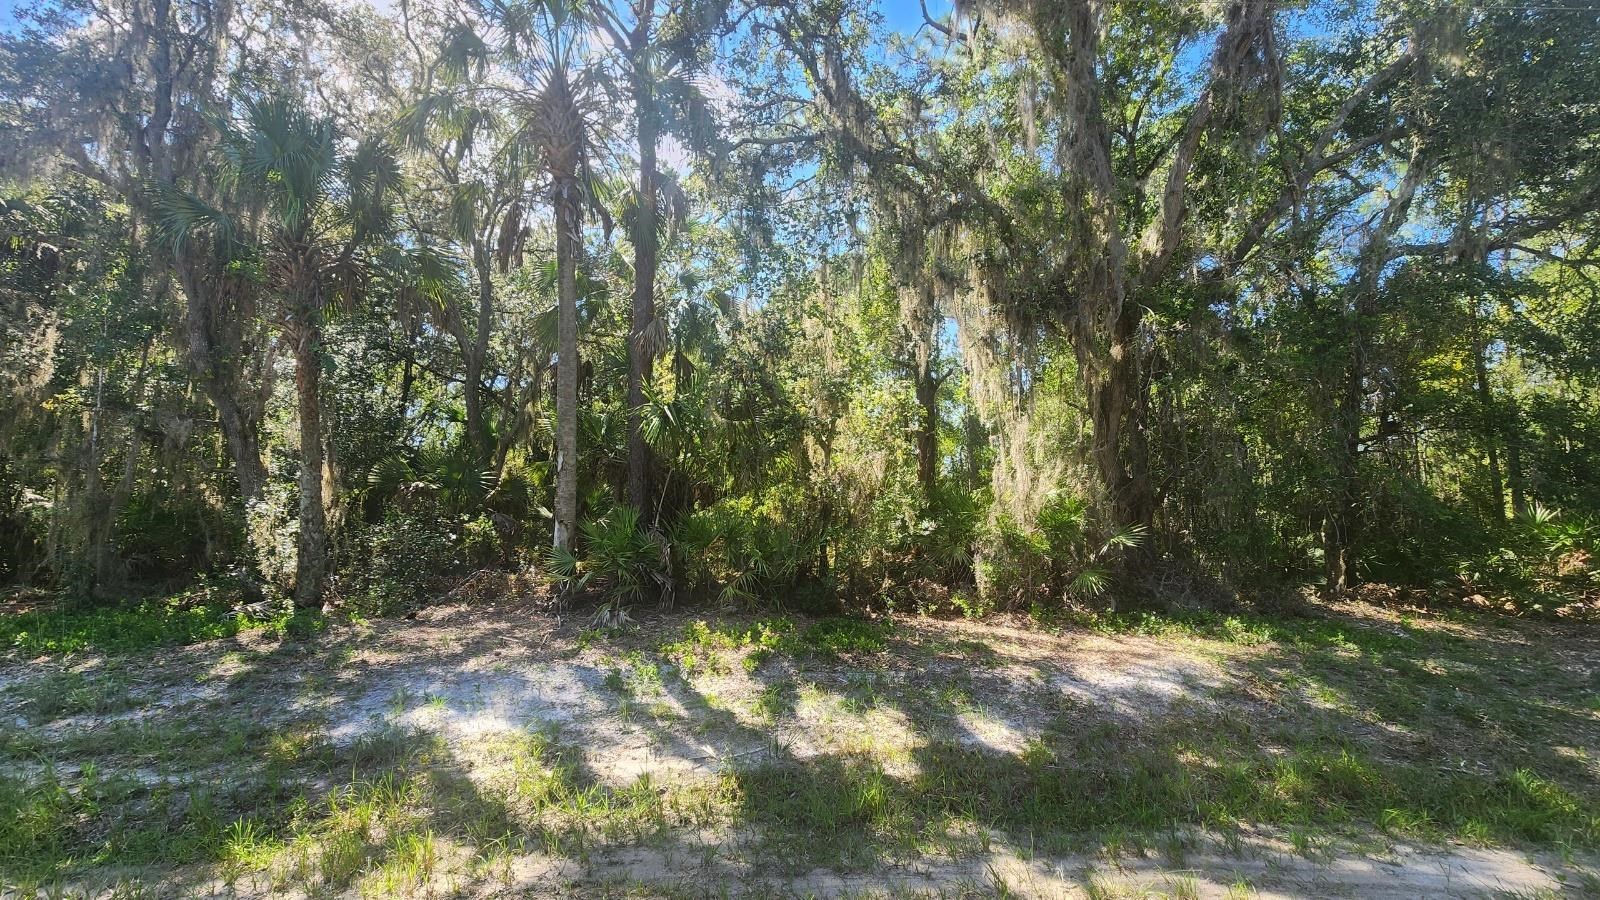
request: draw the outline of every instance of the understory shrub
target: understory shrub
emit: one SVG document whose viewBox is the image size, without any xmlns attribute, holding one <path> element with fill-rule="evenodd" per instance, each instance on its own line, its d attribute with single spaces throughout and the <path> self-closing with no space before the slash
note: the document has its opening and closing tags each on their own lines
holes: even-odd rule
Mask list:
<svg viewBox="0 0 1600 900">
<path fill-rule="evenodd" d="M 379 522 L 372 524 L 348 522 L 338 553 L 341 564 L 333 589 L 351 613 L 366 615 L 389 614 L 412 607 L 439 593 L 445 581 L 463 570 L 467 560 L 461 520 L 434 511 L 424 503 L 408 508 L 392 507 Z"/>
<path fill-rule="evenodd" d="M 1024 527 L 1008 517 L 999 515 L 980 537 L 976 571 L 979 604 L 1009 610 L 1054 607 L 1069 601 L 1087 602 L 1105 598 L 1114 610 L 1115 594 L 1108 591 L 1117 554 L 1142 544 L 1145 530 L 1137 526 L 1110 531 L 1100 538 L 1082 499 L 1057 492 L 1041 508 L 1032 527 Z"/>
</svg>

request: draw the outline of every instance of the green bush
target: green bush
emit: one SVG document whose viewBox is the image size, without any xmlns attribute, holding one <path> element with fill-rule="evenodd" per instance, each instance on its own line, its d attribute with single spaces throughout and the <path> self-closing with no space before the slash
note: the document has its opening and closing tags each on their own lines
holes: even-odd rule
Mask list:
<svg viewBox="0 0 1600 900">
<path fill-rule="evenodd" d="M 429 504 L 418 503 L 413 507 L 393 506 L 377 524 L 350 523 L 339 550 L 341 567 L 333 588 L 350 612 L 359 615 L 386 615 L 412 607 L 437 594 L 447 578 L 459 574 L 468 561 L 460 521 L 434 511 Z"/>
<path fill-rule="evenodd" d="M 1056 493 L 1042 506 L 1031 529 L 1024 527 L 1002 515 L 979 539 L 978 587 L 979 605 L 1008 609 L 1049 608 L 1069 600 L 1090 601 L 1109 596 L 1112 564 L 1119 553 L 1142 544 L 1145 530 L 1137 526 L 1107 532 L 1103 538 L 1097 535 L 1086 505 L 1077 497 Z"/>
<path fill-rule="evenodd" d="M 605 515 L 582 525 L 580 546 L 575 553 L 553 547 L 547 555 L 548 568 L 565 589 L 576 591 L 593 586 L 603 592 L 610 607 L 617 608 L 622 604 L 639 601 L 653 595 L 670 598 L 673 588 L 669 555 L 664 538 L 641 528 L 638 512 L 629 505 L 617 505 Z"/>
<path fill-rule="evenodd" d="M 804 575 L 816 573 L 827 535 L 796 493 L 779 486 L 759 495 L 728 498 L 690 514 L 669 531 L 672 553 L 681 584 L 694 594 L 714 594 L 726 602 L 753 602 L 764 594 L 793 587 Z"/>
<path fill-rule="evenodd" d="M 1517 515 L 1502 531 L 1486 550 L 1458 563 L 1458 573 L 1465 587 L 1514 610 L 1526 613 L 1549 613 L 1568 606 L 1600 603 L 1600 521 L 1568 516 L 1534 503 Z"/>
<path fill-rule="evenodd" d="M 482 566 L 503 560 L 506 555 L 499 531 L 492 519 L 486 515 L 480 515 L 465 522 L 462 528 L 462 550 L 465 558 L 475 565 Z"/>
</svg>

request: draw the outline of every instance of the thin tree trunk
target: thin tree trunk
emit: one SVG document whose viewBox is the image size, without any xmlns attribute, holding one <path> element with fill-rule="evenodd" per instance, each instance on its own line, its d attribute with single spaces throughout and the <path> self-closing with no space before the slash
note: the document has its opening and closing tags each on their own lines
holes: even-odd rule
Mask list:
<svg viewBox="0 0 1600 900">
<path fill-rule="evenodd" d="M 916 443 L 919 484 L 925 498 L 931 499 L 937 486 L 938 440 L 939 419 L 938 400 L 939 379 L 933 374 L 931 362 L 920 367 L 917 373 L 915 391 L 919 409 L 919 420 L 916 436 Z"/>
<path fill-rule="evenodd" d="M 634 37 L 635 61 L 634 96 L 637 119 L 640 162 L 638 201 L 633 239 L 635 254 L 634 266 L 635 282 L 632 300 L 627 395 L 627 483 L 629 503 L 643 516 L 649 515 L 651 491 L 650 480 L 650 450 L 642 434 L 641 413 L 644 402 L 644 387 L 650 376 L 654 349 L 649 340 L 649 332 L 655 317 L 655 281 L 657 266 L 656 148 L 657 128 L 653 112 L 653 95 L 648 73 L 639 71 L 641 51 L 649 42 L 648 23 L 650 18 L 642 16 Z"/>
<path fill-rule="evenodd" d="M 1500 431 L 1492 390 L 1489 384 L 1486 357 L 1487 350 L 1480 331 L 1475 329 L 1473 357 L 1477 399 L 1486 425 L 1485 439 L 1490 482 L 1490 511 L 1494 521 L 1503 521 L 1505 517 L 1505 488 L 1501 470 L 1499 453 Z"/>
<path fill-rule="evenodd" d="M 479 461 L 488 459 L 490 450 L 482 403 L 482 376 L 486 361 L 489 337 L 492 328 L 493 308 L 492 255 L 488 244 L 480 241 L 474 253 L 478 282 L 478 301 L 475 332 L 470 342 L 463 345 L 465 369 L 464 401 L 469 445 Z"/>
<path fill-rule="evenodd" d="M 107 515 L 108 509 L 101 466 L 102 462 L 101 434 L 103 427 L 105 369 L 103 363 L 95 369 L 94 400 L 90 415 L 84 466 L 85 483 L 82 498 L 78 505 L 81 532 L 84 542 L 84 561 L 87 565 L 88 589 L 92 596 L 102 596 L 102 580 L 108 568 L 108 553 L 111 530 Z"/>
<path fill-rule="evenodd" d="M 1334 431 L 1338 442 L 1335 469 L 1336 486 L 1324 526 L 1325 590 L 1330 597 L 1346 592 L 1353 584 L 1356 555 L 1353 532 L 1359 504 L 1359 475 L 1360 429 L 1362 422 L 1362 387 L 1364 379 L 1364 339 L 1359 321 L 1352 323 L 1352 355 L 1337 404 Z M 1358 311 L 1355 315 L 1358 320 L 1362 314 Z"/>
<path fill-rule="evenodd" d="M 1520 419 L 1520 410 L 1516 399 L 1514 395 L 1508 401 L 1508 426 L 1506 430 L 1507 456 L 1507 474 L 1509 483 L 1513 513 L 1519 515 L 1525 512 L 1528 506 L 1525 476 L 1522 463 L 1522 429 Z"/>
<path fill-rule="evenodd" d="M 933 279 L 921 271 L 923 248 L 920 236 L 915 236 L 903 260 L 913 268 L 901 293 L 901 316 L 907 339 L 914 396 L 918 410 L 914 438 L 919 486 L 925 499 L 931 500 L 937 486 L 938 468 L 938 434 L 939 424 L 938 393 L 941 381 L 937 374 L 939 316 Z"/>
<path fill-rule="evenodd" d="M 576 267 L 579 248 L 579 186 L 569 178 L 558 185 L 555 204 L 557 224 L 556 241 L 558 276 L 558 361 L 556 384 L 557 423 L 556 432 L 556 471 L 554 547 L 569 552 L 573 549 L 577 520 L 577 474 L 578 442 L 577 428 L 579 371 L 576 293 Z"/>
<path fill-rule="evenodd" d="M 540 404 L 544 369 L 536 366 L 528 380 L 527 385 L 511 403 L 512 414 L 509 422 L 503 422 L 498 439 L 494 457 L 494 469 L 497 479 L 504 470 L 508 456 L 513 444 L 524 436 L 535 411 Z"/>
<path fill-rule="evenodd" d="M 322 445 L 320 387 L 320 324 L 316 320 L 316 310 L 308 306 L 300 311 L 303 319 L 292 335 L 296 367 L 295 376 L 300 436 L 299 507 L 298 551 L 294 595 L 295 606 L 300 609 L 320 605 L 326 575 L 327 547 L 326 519 L 323 492 L 324 459 Z"/>
<path fill-rule="evenodd" d="M 400 388 L 398 393 L 397 414 L 397 420 L 403 423 L 410 419 L 409 409 L 415 376 L 416 338 L 416 331 L 414 327 L 408 330 Z"/>
</svg>

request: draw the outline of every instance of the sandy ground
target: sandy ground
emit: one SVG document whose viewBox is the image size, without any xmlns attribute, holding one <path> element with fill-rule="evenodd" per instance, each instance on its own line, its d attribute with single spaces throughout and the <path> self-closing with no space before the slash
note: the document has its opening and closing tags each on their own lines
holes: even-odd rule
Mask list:
<svg viewBox="0 0 1600 900">
<path fill-rule="evenodd" d="M 77 714 L 38 724 L 17 701 L 18 687 L 64 667 L 46 660 L 0 662 L 0 713 L 9 726 L 57 735 L 109 727 L 115 721 L 210 712 L 254 717 L 282 729 L 315 722 L 336 748 L 395 725 L 436 734 L 479 783 L 492 781 L 498 762 L 488 748 L 495 738 L 554 726 L 565 744 L 582 748 L 584 766 L 605 782 L 624 786 L 645 774 L 662 783 L 712 777 L 726 769 L 840 752 L 881 751 L 897 766 L 895 750 L 932 739 L 950 740 L 1000 753 L 1017 754 L 1064 708 L 1086 704 L 1114 716 L 1147 719 L 1178 703 L 1203 709 L 1249 693 L 1226 656 L 1176 651 L 1171 640 L 1079 634 L 1056 637 L 1002 625 L 907 620 L 897 624 L 896 640 L 911 640 L 926 652 L 806 660 L 775 658 L 753 673 L 734 662 L 688 677 L 638 678 L 643 652 L 695 616 L 644 619 L 630 637 L 587 643 L 579 624 L 518 607 L 457 606 L 428 609 L 416 620 L 336 628 L 305 646 L 252 635 L 132 659 L 68 661 L 74 672 L 114 671 L 130 692 L 131 708 L 101 715 Z M 1390 844 L 1372 856 L 1298 854 L 1279 836 L 1263 832 L 1226 846 L 1199 834 L 1180 861 L 1158 854 L 1034 857 L 997 840 L 988 853 L 966 859 L 887 862 L 867 871 L 782 873 L 727 848 L 738 836 L 707 835 L 672 846 L 604 848 L 581 862 L 534 853 L 510 859 L 491 877 L 430 884 L 425 894 L 503 897 L 634 896 L 1080 896 L 1443 897 L 1575 895 L 1587 869 L 1571 859 L 1499 849 Z M 930 724 L 902 704 L 883 702 L 843 708 L 835 698 L 854 692 L 891 699 L 947 683 L 964 686 L 958 714 Z M 270 895 L 274 888 L 248 876 L 227 886 L 202 876 L 173 891 L 194 895 Z M 761 716 L 755 699 L 778 685 L 791 688 L 786 715 Z M 973 666 L 973 648 L 983 648 L 984 665 Z"/>
</svg>

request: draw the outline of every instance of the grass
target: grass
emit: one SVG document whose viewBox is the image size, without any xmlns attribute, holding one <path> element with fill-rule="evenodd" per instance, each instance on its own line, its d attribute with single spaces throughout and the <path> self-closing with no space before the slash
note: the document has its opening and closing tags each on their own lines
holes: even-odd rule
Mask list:
<svg viewBox="0 0 1600 900">
<path fill-rule="evenodd" d="M 1116 732 L 1058 734 L 1018 758 L 948 743 L 933 743 L 916 751 L 917 774 L 894 774 L 871 755 L 842 755 L 761 767 L 736 775 L 742 815 L 761 828 L 771 855 L 805 866 L 863 867 L 881 858 L 904 859 L 927 853 L 978 853 L 980 835 L 993 828 L 1005 833 L 1011 844 L 1050 854 L 1090 851 L 1114 839 L 1153 848 L 1176 827 L 1227 833 L 1249 824 L 1265 824 L 1301 834 L 1361 836 L 1368 828 L 1414 839 L 1593 848 L 1600 844 L 1600 815 L 1585 799 L 1526 769 L 1487 775 L 1442 773 L 1429 766 L 1384 763 L 1349 747 L 1323 750 L 1304 746 L 1282 755 L 1249 750 L 1239 734 L 1217 734 L 1208 719 L 1197 717 L 1160 726 L 1163 733 L 1139 735 Z"/>
<path fill-rule="evenodd" d="M 72 881 L 115 866 L 135 883 L 192 867 L 275 891 L 390 896 L 444 890 L 448 884 L 509 878 L 512 860 L 534 853 L 586 861 L 608 848 L 704 842 L 759 871 L 864 870 L 923 857 L 981 859 L 999 844 L 1023 855 L 1154 853 L 1181 869 L 1198 833 L 1226 843 L 1270 833 L 1297 854 L 1316 860 L 1398 838 L 1587 853 L 1600 848 L 1600 788 L 1596 782 L 1600 701 L 1585 670 L 1535 638 L 1518 643 L 1495 630 L 1351 616 L 1295 619 L 1188 615 L 1099 617 L 1074 624 L 1105 635 L 1147 637 L 1160 652 L 1220 659 L 1237 679 L 1181 697 L 1155 715 L 1129 716 L 1087 701 L 1058 700 L 1011 673 L 1029 662 L 979 633 L 857 619 L 690 622 L 664 643 L 632 647 L 598 636 L 600 697 L 653 739 L 762 749 L 712 775 L 605 780 L 589 768 L 607 752 L 547 726 L 462 744 L 389 725 L 337 746 L 315 713 L 271 720 L 252 715 L 248 692 L 262 681 L 248 672 L 225 689 L 247 706 L 153 707 L 140 718 L 114 718 L 150 699 L 132 661 L 113 656 L 87 669 L 32 673 L 0 694 L 0 714 L 26 716 L 27 727 L 0 727 L 0 871 L 24 888 Z M 1019 750 L 995 749 L 964 729 L 1024 720 L 1032 723 Z M 308 666 L 304 691 L 331 689 L 311 643 L 287 656 L 238 664 Z M 802 756 L 771 740 L 778 728 L 800 729 L 819 742 Z M 1177 874 L 1159 887 L 1168 896 L 1191 896 L 1196 884 Z M 671 700 L 683 712 L 637 721 L 640 710 Z M 392 699 L 399 711 L 440 697 L 408 694 Z M 113 717 L 91 728 L 75 717 Z"/>
<path fill-rule="evenodd" d="M 65 654 L 89 651 L 125 653 L 231 637 L 243 631 L 260 629 L 276 633 L 305 634 L 321 628 L 316 616 L 304 612 L 293 614 L 285 611 L 266 621 L 255 621 L 235 615 L 228 603 L 220 601 L 192 603 L 190 595 L 184 594 L 118 606 L 82 608 L 69 607 L 35 610 L 16 615 L 0 616 L 0 652 L 9 649 L 28 656 Z"/>
<path fill-rule="evenodd" d="M 728 672 L 731 667 L 731 659 L 736 657 L 747 671 L 754 672 L 766 661 L 778 655 L 794 656 L 806 654 L 833 659 L 844 655 L 876 653 L 885 649 L 892 629 L 889 623 L 837 616 L 812 622 L 802 629 L 788 618 L 761 619 L 749 624 L 709 624 L 703 620 L 694 621 L 687 626 L 678 640 L 664 643 L 658 649 L 662 655 L 678 664 L 686 674 Z"/>
<path fill-rule="evenodd" d="M 137 705 L 138 699 L 120 673 L 109 671 L 90 674 L 73 670 L 49 674 L 22 684 L 14 691 L 22 703 L 22 711 L 34 722 L 49 722 L 66 716 L 86 714 L 103 716 L 123 712 Z"/>
</svg>

